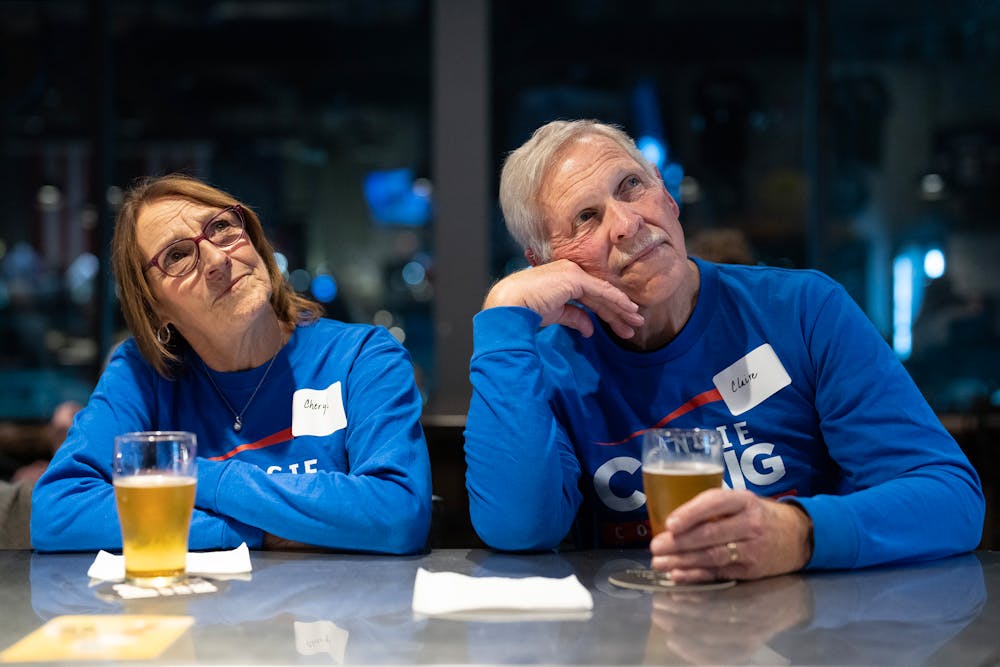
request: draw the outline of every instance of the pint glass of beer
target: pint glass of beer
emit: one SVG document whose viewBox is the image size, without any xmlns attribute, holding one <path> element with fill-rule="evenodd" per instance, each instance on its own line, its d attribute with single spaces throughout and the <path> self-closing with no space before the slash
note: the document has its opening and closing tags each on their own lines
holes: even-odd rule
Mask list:
<svg viewBox="0 0 1000 667">
<path fill-rule="evenodd" d="M 721 487 L 723 476 L 722 441 L 720 433 L 713 429 L 680 429 L 667 428 L 650 430 L 643 435 L 642 471 L 644 488 L 651 529 L 655 536 L 664 530 L 666 517 L 675 509 L 705 490 Z"/>
<path fill-rule="evenodd" d="M 196 489 L 196 437 L 192 432 L 129 432 L 114 438 L 113 481 L 122 534 L 126 581 L 137 585 L 161 586 L 184 579 L 185 574 L 189 531 Z"/>
<path fill-rule="evenodd" d="M 667 515 L 703 491 L 721 487 L 724 473 L 722 453 L 723 441 L 720 433 L 713 429 L 688 429 L 665 428 L 649 430 L 642 435 L 642 474 L 650 525 L 654 536 L 664 531 Z M 620 587 L 651 591 L 698 591 L 726 588 L 736 584 L 733 580 L 678 584 L 671 579 L 668 573 L 654 570 L 648 567 L 633 567 L 608 575 L 609 582 Z"/>
</svg>

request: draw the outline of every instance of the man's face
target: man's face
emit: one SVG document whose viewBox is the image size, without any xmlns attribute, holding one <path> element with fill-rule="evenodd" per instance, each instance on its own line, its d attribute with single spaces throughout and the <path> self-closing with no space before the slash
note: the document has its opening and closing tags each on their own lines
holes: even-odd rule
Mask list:
<svg viewBox="0 0 1000 667">
<path fill-rule="evenodd" d="M 552 259 L 567 259 L 577 264 L 591 275 L 606 280 L 623 291 L 640 306 L 652 306 L 668 299 L 684 279 L 687 262 L 685 243 L 678 217 L 678 206 L 659 180 L 652 177 L 621 147 L 610 139 L 599 135 L 586 135 L 563 148 L 545 174 L 539 193 L 539 202 L 550 241 Z"/>
</svg>

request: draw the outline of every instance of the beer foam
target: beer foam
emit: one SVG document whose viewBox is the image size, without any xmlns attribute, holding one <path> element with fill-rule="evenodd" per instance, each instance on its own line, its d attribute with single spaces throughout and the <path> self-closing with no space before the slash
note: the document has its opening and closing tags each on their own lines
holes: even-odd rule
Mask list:
<svg viewBox="0 0 1000 667">
<path fill-rule="evenodd" d="M 643 466 L 643 471 L 648 474 L 667 475 L 691 475 L 695 474 L 702 475 L 723 473 L 724 469 L 722 465 L 710 462 L 694 461 L 680 461 L 678 462 L 659 462 L 651 465 Z"/>
<path fill-rule="evenodd" d="M 132 475 L 124 477 L 119 477 L 114 480 L 114 485 L 123 487 L 136 488 L 173 487 L 196 485 L 196 478 L 189 476 L 181 476 L 152 474 L 150 475 Z"/>
</svg>

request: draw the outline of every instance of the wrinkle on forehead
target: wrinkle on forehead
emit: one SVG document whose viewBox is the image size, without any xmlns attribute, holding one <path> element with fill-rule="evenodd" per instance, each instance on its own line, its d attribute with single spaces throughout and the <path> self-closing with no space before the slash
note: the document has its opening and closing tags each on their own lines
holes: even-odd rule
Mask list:
<svg viewBox="0 0 1000 667">
<path fill-rule="evenodd" d="M 203 225 L 215 209 L 183 198 L 171 197 L 154 200 L 144 205 L 137 218 L 136 227 L 136 234 L 138 245 L 143 252 L 150 255 L 175 240 L 196 235 L 201 231 Z"/>
<path fill-rule="evenodd" d="M 624 149 L 611 139 L 598 135 L 585 135 L 568 143 L 559 149 L 543 177 L 538 199 L 546 221 L 551 224 L 560 222 L 557 214 L 574 216 L 577 208 L 584 208 L 587 198 L 607 191 L 607 183 L 597 177 L 604 173 L 616 170 L 623 174 L 638 170 L 645 176 L 645 170 Z"/>
</svg>

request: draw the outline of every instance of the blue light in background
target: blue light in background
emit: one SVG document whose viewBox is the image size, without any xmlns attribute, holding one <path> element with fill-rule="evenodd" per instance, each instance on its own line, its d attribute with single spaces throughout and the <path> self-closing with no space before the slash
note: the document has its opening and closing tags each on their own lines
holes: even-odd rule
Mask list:
<svg viewBox="0 0 1000 667">
<path fill-rule="evenodd" d="M 331 302 L 336 298 L 337 292 L 337 286 L 333 277 L 327 274 L 321 274 L 312 279 L 311 286 L 311 291 L 315 298 L 322 303 L 327 303 Z"/>
<path fill-rule="evenodd" d="M 275 261 L 282 275 L 288 277 L 288 261 L 287 256 L 280 252 L 275 252 L 274 255 Z"/>
<path fill-rule="evenodd" d="M 671 162 L 662 170 L 661 174 L 665 186 L 677 203 L 681 202 L 680 189 L 684 176 L 684 172 L 682 166 L 678 163 Z"/>
<path fill-rule="evenodd" d="M 944 274 L 946 267 L 946 262 L 944 253 L 939 248 L 932 248 L 925 253 L 923 265 L 925 275 L 931 279 L 935 279 L 940 278 Z"/>
<path fill-rule="evenodd" d="M 66 281 L 70 296 L 74 303 L 81 304 L 89 302 L 92 297 L 94 281 L 99 269 L 99 259 L 91 253 L 81 253 L 68 267 L 66 273 Z"/>
<path fill-rule="evenodd" d="M 638 149 L 648 161 L 658 169 L 663 180 L 664 185 L 672 197 L 679 203 L 681 202 L 681 192 L 680 187 L 684 173 L 680 164 L 670 160 L 670 153 L 662 123 L 659 102 L 654 81 L 649 78 L 643 78 L 635 84 L 632 90 L 632 104 L 638 138 L 636 145 Z"/>
<path fill-rule="evenodd" d="M 893 264 L 893 348 L 898 358 L 905 360 L 909 358 L 912 351 L 912 324 L 914 308 L 913 291 L 913 262 L 910 256 L 905 253 L 895 258 Z"/>
<path fill-rule="evenodd" d="M 410 261 L 402 268 L 402 276 L 404 281 L 409 285 L 414 286 L 418 285 L 424 281 L 426 275 L 426 271 L 423 265 L 417 261 Z"/>
<path fill-rule="evenodd" d="M 96 276 L 99 269 L 99 259 L 94 255 L 90 253 L 83 253 L 72 261 L 66 271 L 66 279 L 71 290 L 77 287 L 82 283 L 88 282 Z"/>
<path fill-rule="evenodd" d="M 662 169 L 666 154 L 665 148 L 659 140 L 649 135 L 644 135 L 638 139 L 636 143 L 637 147 L 647 160 L 658 169 Z"/>
<path fill-rule="evenodd" d="M 399 169 L 372 171 L 365 176 L 363 184 L 363 193 L 373 219 L 376 224 L 386 225 L 423 226 L 428 222 L 431 216 L 431 189 L 429 183 L 422 178 L 415 182 L 413 171 L 407 167 Z"/>
<path fill-rule="evenodd" d="M 303 292 L 308 289 L 312 280 L 312 277 L 308 271 L 300 268 L 293 271 L 289 274 L 289 280 L 293 287 L 298 292 Z"/>
</svg>

